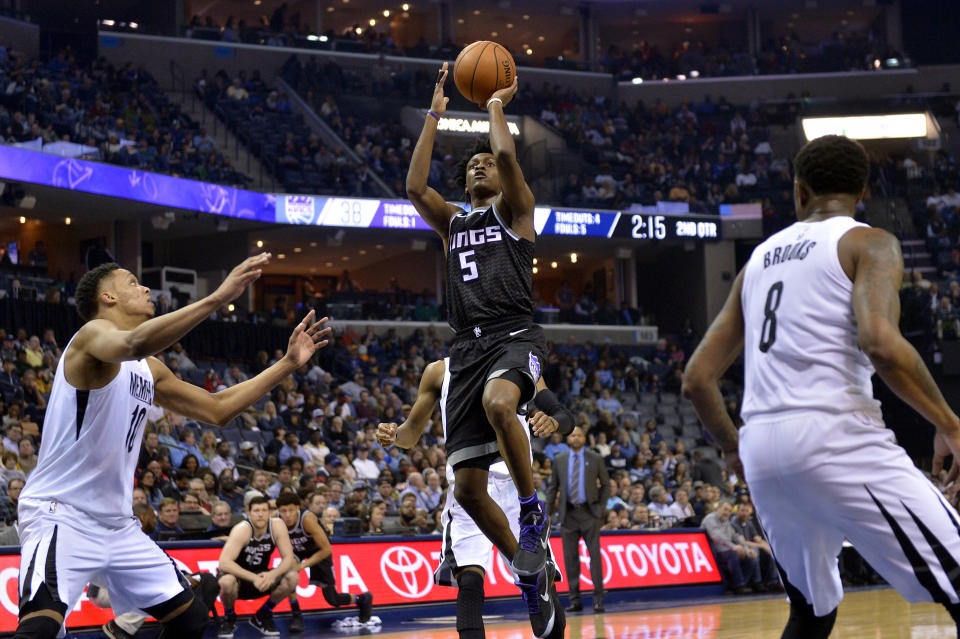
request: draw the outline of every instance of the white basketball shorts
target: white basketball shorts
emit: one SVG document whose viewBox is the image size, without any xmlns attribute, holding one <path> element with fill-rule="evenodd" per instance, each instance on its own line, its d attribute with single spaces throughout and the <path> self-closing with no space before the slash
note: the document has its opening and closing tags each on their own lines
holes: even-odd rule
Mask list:
<svg viewBox="0 0 960 639">
<path fill-rule="evenodd" d="M 478 566 L 486 570 L 491 564 L 493 552 L 493 545 L 454 497 L 454 484 L 451 482 L 448 489 L 442 519 L 444 525 L 440 564 L 435 573 L 434 580 L 439 585 L 457 587 L 456 574 L 459 569 L 468 566 Z M 515 538 L 519 536 L 519 522 L 520 508 L 518 492 L 510 476 L 503 478 L 490 475 L 487 484 L 488 495 L 503 509 Z M 510 562 L 505 562 L 509 568 Z"/>
<path fill-rule="evenodd" d="M 19 589 L 22 607 L 45 582 L 49 592 L 71 611 L 79 600 L 87 582 L 109 589 L 112 607 L 117 614 L 145 609 L 169 600 L 184 590 L 180 574 L 172 560 L 142 531 L 139 520 L 133 517 L 116 527 L 109 527 L 81 511 L 66 504 L 48 501 L 21 500 L 19 504 L 19 530 L 21 545 L 21 561 L 19 575 Z"/>
<path fill-rule="evenodd" d="M 813 605 L 815 615 L 824 616 L 838 606 L 843 596 L 837 558 L 845 538 L 909 602 L 932 601 L 947 604 L 960 602 L 960 517 L 928 479 L 915 466 L 879 418 L 862 413 L 839 414 L 812 412 L 792 415 L 778 421 L 751 421 L 741 430 L 739 450 L 758 517 L 781 570 L 789 599 L 800 598 Z"/>
</svg>

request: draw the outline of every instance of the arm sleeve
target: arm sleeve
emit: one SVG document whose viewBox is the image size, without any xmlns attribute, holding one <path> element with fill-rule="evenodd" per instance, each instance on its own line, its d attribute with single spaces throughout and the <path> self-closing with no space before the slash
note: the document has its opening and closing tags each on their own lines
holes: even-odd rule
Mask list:
<svg viewBox="0 0 960 639">
<path fill-rule="evenodd" d="M 561 403 L 553 391 L 546 389 L 538 392 L 534 401 L 535 406 L 543 412 L 557 420 L 558 424 L 558 432 L 565 437 L 572 431 L 574 421 L 572 413 Z"/>
</svg>

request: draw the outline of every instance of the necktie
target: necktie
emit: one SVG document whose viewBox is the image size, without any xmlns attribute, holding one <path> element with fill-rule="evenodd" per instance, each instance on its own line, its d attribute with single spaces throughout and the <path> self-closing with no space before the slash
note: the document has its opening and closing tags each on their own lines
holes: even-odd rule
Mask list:
<svg viewBox="0 0 960 639">
<path fill-rule="evenodd" d="M 580 503 L 580 479 L 581 475 L 580 462 L 580 453 L 574 453 L 574 458 L 573 467 L 571 475 L 571 502 L 576 504 Z"/>
</svg>

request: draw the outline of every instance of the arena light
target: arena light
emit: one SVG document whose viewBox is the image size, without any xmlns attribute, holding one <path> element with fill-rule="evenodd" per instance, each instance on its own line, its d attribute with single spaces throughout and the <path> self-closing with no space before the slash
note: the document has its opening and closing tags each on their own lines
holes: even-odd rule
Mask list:
<svg viewBox="0 0 960 639">
<path fill-rule="evenodd" d="M 533 267 L 532 272 L 534 273 L 532 274 L 537 274 L 539 269 L 537 268 L 539 267 Z"/>
<path fill-rule="evenodd" d="M 551 268 L 556 269 L 558 268 L 558 262 L 556 261 L 552 261 L 551 264 Z"/>
<path fill-rule="evenodd" d="M 135 30 L 139 28 L 139 26 L 137 22 L 130 22 L 129 25 L 130 28 Z"/>
<path fill-rule="evenodd" d="M 407 3 L 403 3 L 401 8 L 402 8 L 403 11 L 409 11 L 410 7 L 411 6 Z"/>
<path fill-rule="evenodd" d="M 321 42 L 327 42 L 329 38 L 328 37 L 327 35 L 320 35 L 318 39 Z"/>
<path fill-rule="evenodd" d="M 258 248 L 262 248 L 264 244 L 263 240 L 257 240 L 256 244 Z"/>
<path fill-rule="evenodd" d="M 27 221 L 25 216 L 20 216 L 19 220 L 21 224 L 25 224 L 26 222 Z"/>
<path fill-rule="evenodd" d="M 105 26 L 113 26 L 115 25 L 115 21 L 111 19 L 104 19 L 100 22 Z"/>
<path fill-rule="evenodd" d="M 533 258 L 533 265 L 535 265 L 535 267 L 538 263 L 538 258 Z"/>
<path fill-rule="evenodd" d="M 843 135 L 853 139 L 890 139 L 927 137 L 927 119 L 924 113 L 835 117 L 802 118 L 802 127 L 807 141 L 827 135 Z"/>
<path fill-rule="evenodd" d="M 320 36 L 315 34 L 308 34 L 305 38 L 309 41 L 320 41 Z"/>
<path fill-rule="evenodd" d="M 232 312 L 231 313 L 235 311 L 235 305 L 231 303 L 227 307 L 228 312 Z"/>
<path fill-rule="evenodd" d="M 634 85 L 639 85 L 643 83 L 643 79 L 640 77 L 636 77 L 632 78 L 631 83 Z"/>
<path fill-rule="evenodd" d="M 278 253 L 277 256 L 278 259 L 282 259 L 281 260 L 286 258 L 286 255 L 283 253 Z"/>
<path fill-rule="evenodd" d="M 388 9 L 384 9 L 382 13 L 385 18 L 389 18 L 391 13 Z"/>
<path fill-rule="evenodd" d="M 302 248 L 300 247 L 295 247 L 294 249 L 294 253 L 300 253 L 302 252 Z"/>
<path fill-rule="evenodd" d="M 376 25 L 376 20 L 372 18 L 368 22 L 371 27 L 377 26 Z"/>
<path fill-rule="evenodd" d="M 70 225 L 72 223 L 72 219 L 70 217 L 66 217 L 65 219 L 65 223 L 66 225 Z"/>
<path fill-rule="evenodd" d="M 570 254 L 570 259 L 571 263 L 577 263 L 578 257 L 577 252 L 576 254 L 575 252 Z"/>
</svg>

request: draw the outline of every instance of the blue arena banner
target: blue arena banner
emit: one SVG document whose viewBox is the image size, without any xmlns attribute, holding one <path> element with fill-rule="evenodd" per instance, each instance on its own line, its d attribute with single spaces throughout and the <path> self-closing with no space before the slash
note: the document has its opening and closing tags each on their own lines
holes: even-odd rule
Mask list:
<svg viewBox="0 0 960 639">
<path fill-rule="evenodd" d="M 269 222 L 275 222 L 275 196 L 198 181 L 131 169 L 103 163 L 69 158 L 3 145 L 0 149 L 0 178 L 33 183 L 83 192 L 122 198 L 153 204 L 226 216 Z"/>
</svg>

